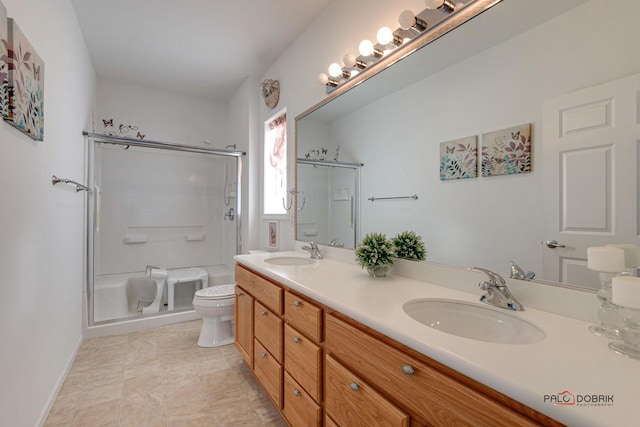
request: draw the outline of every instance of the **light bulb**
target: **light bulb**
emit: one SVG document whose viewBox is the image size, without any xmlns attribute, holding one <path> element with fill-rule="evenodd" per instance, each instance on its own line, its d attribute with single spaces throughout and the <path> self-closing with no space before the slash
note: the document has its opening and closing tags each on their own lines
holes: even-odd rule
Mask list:
<svg viewBox="0 0 640 427">
<path fill-rule="evenodd" d="M 327 74 L 323 73 L 320 73 L 317 78 L 319 83 L 323 85 L 327 85 L 329 82 L 329 78 Z"/>
<path fill-rule="evenodd" d="M 415 15 L 413 11 L 409 10 L 405 10 L 399 15 L 398 19 L 398 23 L 401 29 L 406 30 L 407 30 L 414 26 L 416 22 Z"/>
<path fill-rule="evenodd" d="M 328 71 L 330 76 L 333 77 L 337 77 L 341 75 L 342 75 L 342 67 L 337 63 L 333 63 L 329 65 Z"/>
<path fill-rule="evenodd" d="M 363 56 L 369 56 L 373 54 L 374 52 L 374 47 L 372 42 L 368 40 L 365 39 L 360 43 L 359 48 L 359 53 Z"/>
<path fill-rule="evenodd" d="M 394 38 L 393 35 L 392 30 L 388 27 L 382 27 L 378 30 L 377 35 L 377 41 L 382 45 L 386 45 L 392 42 Z"/>
<path fill-rule="evenodd" d="M 345 66 L 350 67 L 350 68 L 355 66 L 357 61 L 357 60 L 356 56 L 350 53 L 344 54 L 343 61 L 345 65 Z"/>
<path fill-rule="evenodd" d="M 425 4 L 427 9 L 436 9 L 442 6 L 444 2 L 444 0 L 425 0 Z"/>
</svg>

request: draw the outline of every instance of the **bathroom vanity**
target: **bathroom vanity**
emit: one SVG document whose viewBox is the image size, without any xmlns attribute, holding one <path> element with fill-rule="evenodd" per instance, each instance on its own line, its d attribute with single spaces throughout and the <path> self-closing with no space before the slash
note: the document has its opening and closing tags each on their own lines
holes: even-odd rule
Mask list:
<svg viewBox="0 0 640 427">
<path fill-rule="evenodd" d="M 274 404 L 292 426 L 321 425 L 395 425 L 400 426 L 447 425 L 609 425 L 626 423 L 640 400 L 640 393 L 634 385 L 640 381 L 640 364 L 608 351 L 607 340 L 593 336 L 587 330 L 588 322 L 528 308 L 516 316 L 539 327 L 547 336 L 541 341 L 530 344 L 499 344 L 463 338 L 436 330 L 414 321 L 403 310 L 403 303 L 418 298 L 443 298 L 476 304 L 477 295 L 394 275 L 380 279 L 371 279 L 357 265 L 330 259 L 290 262 L 274 253 L 236 256 L 236 344 L 246 363 Z M 573 404 L 558 405 L 563 393 L 573 396 Z M 592 405 L 593 395 L 611 402 Z M 277 263 L 268 262 L 277 257 Z"/>
</svg>

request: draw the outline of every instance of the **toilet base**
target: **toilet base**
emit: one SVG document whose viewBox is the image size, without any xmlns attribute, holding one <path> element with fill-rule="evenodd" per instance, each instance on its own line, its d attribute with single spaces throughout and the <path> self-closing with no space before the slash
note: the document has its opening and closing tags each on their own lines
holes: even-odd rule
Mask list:
<svg viewBox="0 0 640 427">
<path fill-rule="evenodd" d="M 205 348 L 217 347 L 234 343 L 234 333 L 233 316 L 221 316 L 223 317 L 211 318 L 203 318 L 203 321 L 201 330 L 197 345 Z"/>
</svg>

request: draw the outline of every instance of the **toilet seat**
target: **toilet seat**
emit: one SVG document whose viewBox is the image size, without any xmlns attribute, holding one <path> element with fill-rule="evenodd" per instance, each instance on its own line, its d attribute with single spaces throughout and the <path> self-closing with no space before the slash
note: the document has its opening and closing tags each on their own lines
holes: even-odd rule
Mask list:
<svg viewBox="0 0 640 427">
<path fill-rule="evenodd" d="M 226 284 L 222 285 L 218 285 L 209 287 L 199 290 L 195 292 L 195 298 L 202 299 L 213 300 L 224 299 L 229 298 L 234 296 L 235 284 Z"/>
</svg>

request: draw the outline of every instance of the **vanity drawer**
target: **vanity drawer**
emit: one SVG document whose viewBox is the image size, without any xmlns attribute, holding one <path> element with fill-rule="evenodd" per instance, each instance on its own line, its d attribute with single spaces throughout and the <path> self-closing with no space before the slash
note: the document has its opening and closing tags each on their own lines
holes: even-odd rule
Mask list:
<svg viewBox="0 0 640 427">
<path fill-rule="evenodd" d="M 307 392 L 316 402 L 320 402 L 321 396 L 321 375 L 322 349 L 289 325 L 285 324 L 284 348 L 285 352 L 284 363 L 285 369 Z"/>
<path fill-rule="evenodd" d="M 266 393 L 273 402 L 277 409 L 282 409 L 282 367 L 278 362 L 260 343 L 257 339 L 254 342 L 254 372 Z"/>
<path fill-rule="evenodd" d="M 283 321 L 276 315 L 256 300 L 254 308 L 254 335 L 260 342 L 274 357 L 278 362 L 282 363 L 282 353 Z"/>
<path fill-rule="evenodd" d="M 282 315 L 283 288 L 279 286 L 251 271 L 237 264 L 235 270 L 235 278 L 236 284 L 240 286 L 255 297 L 254 298 L 259 301 L 276 314 Z"/>
<path fill-rule="evenodd" d="M 322 309 L 311 303 L 307 300 L 286 290 L 284 298 L 285 303 L 284 314 L 286 321 L 298 330 L 316 343 L 322 342 Z"/>
<path fill-rule="evenodd" d="M 284 402 L 283 413 L 291 426 L 320 426 L 322 419 L 321 415 L 322 411 L 320 407 L 315 402 L 293 378 L 285 371 L 284 376 L 284 396 L 283 400 Z"/>
<path fill-rule="evenodd" d="M 456 425 L 527 426 L 538 425 L 530 419 L 457 381 L 432 367 L 410 356 L 345 322 L 331 315 L 326 315 L 325 350 L 330 354 L 388 396 L 396 396 L 400 389 L 403 393 L 402 405 L 404 409 L 426 420 L 434 426 L 445 426 Z"/>
<path fill-rule="evenodd" d="M 377 392 L 360 378 L 341 365 L 332 357 L 326 356 L 326 371 L 325 408 L 328 415 L 340 426 L 354 427 L 359 426 L 409 426 L 409 416 Z"/>
</svg>

